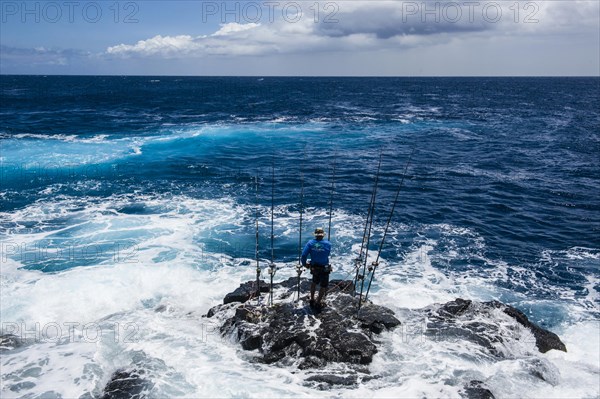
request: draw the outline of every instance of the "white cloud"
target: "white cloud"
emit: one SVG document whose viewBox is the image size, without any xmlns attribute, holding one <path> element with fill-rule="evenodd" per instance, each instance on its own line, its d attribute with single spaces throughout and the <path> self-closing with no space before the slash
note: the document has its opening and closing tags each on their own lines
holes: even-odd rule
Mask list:
<svg viewBox="0 0 600 399">
<path fill-rule="evenodd" d="M 168 58 L 173 58 L 191 56 L 218 55 L 258 55 L 268 52 L 278 51 L 274 46 L 276 42 L 268 30 L 263 29 L 260 24 L 254 23 L 243 24 L 235 23 L 222 24 L 219 30 L 211 34 L 193 37 L 189 35 L 167 36 L 158 35 L 146 40 L 141 40 L 132 45 L 124 44 L 109 47 L 106 52 L 111 55 L 130 56 L 158 56 Z"/>
<path fill-rule="evenodd" d="M 216 32 L 210 35 L 214 37 L 232 35 L 241 32 L 247 31 L 256 28 L 261 25 L 257 23 L 249 23 L 245 24 L 235 23 L 225 23 L 227 24 L 222 24 L 220 29 Z"/>
<path fill-rule="evenodd" d="M 184 54 L 194 50 L 194 38 L 188 35 L 170 36 L 164 36 L 158 35 L 154 37 L 146 40 L 140 40 L 134 45 L 121 44 L 116 46 L 109 47 L 106 52 L 109 54 L 130 54 L 137 53 L 143 55 L 166 55 L 179 53 Z"/>
<path fill-rule="evenodd" d="M 196 57 L 211 55 L 234 56 L 249 55 L 283 54 L 328 51 L 354 51 L 374 47 L 385 47 L 391 45 L 396 47 L 401 40 L 381 40 L 374 32 L 352 32 L 338 37 L 325 35 L 315 29 L 311 21 L 300 21 L 293 24 L 282 22 L 266 25 L 255 23 L 242 24 L 238 23 L 223 24 L 219 30 L 211 34 L 193 37 L 189 35 L 169 36 L 158 35 L 146 40 L 141 40 L 134 44 L 121 44 L 109 47 L 106 51 L 107 54 L 127 57 L 134 56 L 156 56 L 165 58 Z"/>
<path fill-rule="evenodd" d="M 335 23 L 325 23 L 325 14 L 320 14 L 317 22 L 314 15 L 306 11 L 298 21 L 292 23 L 280 16 L 273 21 L 247 22 L 234 22 L 223 24 L 212 34 L 197 36 L 186 35 L 170 36 L 159 35 L 131 44 L 118 44 L 105 50 L 108 55 L 123 57 L 190 58 L 212 56 L 262 56 L 266 55 L 381 50 L 391 51 L 426 46 L 436 46 L 459 40 L 466 40 L 470 37 L 481 39 L 514 36 L 520 41 L 525 37 L 542 37 L 549 34 L 563 34 L 569 32 L 598 32 L 598 2 L 593 1 L 509 2 L 486 1 L 482 2 L 454 2 L 450 1 L 420 2 L 380 1 L 336 1 Z"/>
</svg>

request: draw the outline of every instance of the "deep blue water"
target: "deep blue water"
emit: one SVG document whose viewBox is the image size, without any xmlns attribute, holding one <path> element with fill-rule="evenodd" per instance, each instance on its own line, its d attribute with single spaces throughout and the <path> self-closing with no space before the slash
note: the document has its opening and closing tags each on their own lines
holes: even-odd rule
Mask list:
<svg viewBox="0 0 600 399">
<path fill-rule="evenodd" d="M 327 206 L 332 165 L 335 158 L 338 170 L 335 206 L 358 214 L 365 213 L 379 150 L 384 150 L 381 201 L 382 220 L 411 150 L 415 149 L 396 219 L 410 226 L 443 222 L 472 229 L 485 238 L 491 256 L 514 262 L 535 263 L 543 249 L 564 250 L 574 247 L 600 248 L 600 147 L 599 80 L 595 78 L 289 78 L 51 77 L 2 76 L 1 83 L 2 96 L 1 133 L 4 141 L 27 134 L 40 135 L 27 146 L 43 145 L 42 136 L 73 135 L 81 139 L 104 135 L 103 140 L 130 139 L 210 128 L 218 130 L 191 140 L 186 138 L 143 146 L 141 157 L 125 156 L 109 164 L 53 159 L 51 151 L 36 154 L 35 165 L 11 153 L 11 144 L 3 146 L 3 211 L 13 211 L 44 197 L 39 194 L 47 185 L 85 179 L 87 174 L 103 183 L 84 194 L 101 198 L 110 194 L 130 192 L 134 187 L 142 192 L 183 193 L 195 196 L 214 196 L 234 193 L 238 201 L 253 202 L 252 180 L 257 173 L 269 195 L 269 170 L 273 156 L 276 170 L 276 202 L 289 203 L 299 196 L 300 166 L 304 164 L 307 206 Z M 71 183 L 53 194 L 80 195 Z M 271 197 L 262 195 L 261 202 L 269 203 Z M 51 163 L 57 170 L 46 170 Z"/>
<path fill-rule="evenodd" d="M 229 265 L 253 270 L 255 211 L 258 203 L 261 259 L 270 258 L 271 169 L 274 164 L 275 259 L 292 268 L 297 256 L 300 188 L 304 181 L 304 239 L 317 225 L 327 228 L 333 164 L 337 165 L 333 201 L 332 241 L 338 277 L 351 270 L 355 250 L 360 241 L 380 151 L 383 157 L 371 250 L 377 248 L 409 155 L 413 152 L 382 256 L 387 263 L 379 272 L 395 278 L 401 288 L 420 275 L 435 298 L 436 284 L 428 280 L 428 265 L 453 282 L 438 289 L 446 293 L 475 281 L 488 289 L 470 292 L 519 305 L 533 320 L 547 327 L 564 328 L 577 318 L 598 319 L 600 299 L 600 78 L 442 78 L 110 77 L 0 76 L 0 237 L 3 263 L 11 259 L 19 270 L 36 271 L 48 276 L 82 268 L 106 268 L 133 254 L 143 266 L 182 263 L 200 271 L 216 272 L 222 259 L 242 259 Z M 43 309 L 45 300 L 34 288 L 23 303 L 3 295 L 3 317 L 11 320 L 36 316 L 23 304 L 36 298 Z M 4 278 L 3 292 L 24 293 L 12 277 Z M 129 275 L 117 276 L 105 286 L 108 292 Z M 140 285 L 124 283 L 124 292 L 136 292 Z M 569 303 L 584 313 L 566 310 Z"/>
</svg>

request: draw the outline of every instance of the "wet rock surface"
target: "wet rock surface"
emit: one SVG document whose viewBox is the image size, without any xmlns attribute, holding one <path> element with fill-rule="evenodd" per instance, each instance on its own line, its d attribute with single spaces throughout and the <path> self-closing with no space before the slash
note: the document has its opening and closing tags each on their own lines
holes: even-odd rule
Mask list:
<svg viewBox="0 0 600 399">
<path fill-rule="evenodd" d="M 236 291 L 227 295 L 224 304 L 211 309 L 206 317 L 218 315 L 225 321 L 219 329 L 224 336 L 233 336 L 245 350 L 258 350 L 259 354 L 258 361 L 269 364 L 286 360 L 298 360 L 298 368 L 303 369 L 319 368 L 330 362 L 339 362 L 357 365 L 369 364 L 377 350 L 374 334 L 379 334 L 400 325 L 392 310 L 366 301 L 359 313 L 356 299 L 350 294 L 353 290 L 352 281 L 334 280 L 330 282 L 330 289 L 326 299 L 326 306 L 319 310 L 310 307 L 306 297 L 299 302 L 288 300 L 297 293 L 297 278 L 292 278 L 274 285 L 274 292 L 277 292 L 274 305 L 270 307 L 256 304 L 253 300 L 248 303 L 242 302 L 231 308 L 231 298 L 255 298 L 256 282 L 249 282 L 241 285 Z M 353 384 L 350 379 L 333 376 L 330 383 L 345 385 Z M 301 292 L 305 293 L 309 290 L 310 282 L 305 279 L 301 279 Z M 325 382 L 322 376 L 314 376 L 313 380 L 317 382 Z"/>
<path fill-rule="evenodd" d="M 144 370 L 132 369 L 134 370 L 119 370 L 113 373 L 109 382 L 104 389 L 102 399 L 113 399 L 122 398 L 141 399 L 146 397 L 146 393 L 155 385 L 151 381 L 146 378 Z"/>
<path fill-rule="evenodd" d="M 118 369 L 111 374 L 107 383 L 98 392 L 94 392 L 89 398 L 116 399 L 137 399 L 171 397 L 190 397 L 194 391 L 194 387 L 187 382 L 184 376 L 160 359 L 148 355 L 142 351 L 132 351 L 125 354 L 130 357 L 131 363 Z M 81 399 L 88 399 L 87 395 Z"/>
<path fill-rule="evenodd" d="M 300 280 L 301 300 L 295 301 L 298 289 L 298 279 L 291 278 L 273 285 L 274 305 L 267 306 L 269 285 L 262 281 L 260 285 L 261 301 L 257 299 L 256 282 L 246 282 L 225 298 L 224 304 L 213 307 L 206 316 L 216 327 L 222 336 L 239 343 L 244 350 L 253 351 L 251 360 L 261 363 L 295 367 L 306 372 L 305 385 L 322 390 L 338 387 L 355 387 L 378 376 L 370 374 L 368 366 L 379 349 L 378 335 L 402 325 L 391 309 L 366 301 L 358 311 L 358 298 L 352 295 L 354 291 L 352 281 L 331 280 L 325 308 L 317 310 L 308 305 L 309 280 Z M 544 353 L 552 349 L 566 351 L 566 347 L 557 335 L 534 324 L 518 309 L 496 301 L 478 302 L 458 298 L 447 303 L 433 305 L 409 312 L 425 321 L 424 335 L 435 340 L 469 341 L 480 346 L 485 358 L 498 360 L 512 356 L 511 348 L 522 344 L 518 341 L 529 340 L 521 347 L 530 351 L 533 343 L 539 352 Z M 494 395 L 484 381 L 465 380 L 460 391 L 462 397 L 472 399 L 493 399 Z M 530 361 L 525 367 L 529 374 L 552 384 L 558 384 L 559 374 L 549 364 Z M 330 365 L 343 365 L 341 372 L 332 372 Z"/>
<path fill-rule="evenodd" d="M 427 308 L 423 311 L 427 319 L 427 335 L 436 335 L 442 338 L 452 337 L 467 340 L 479 344 L 485 348 L 492 354 L 499 357 L 505 357 L 501 346 L 510 339 L 520 340 L 519 329 L 524 329 L 530 332 L 540 353 L 544 353 L 552 349 L 566 352 L 566 346 L 555 333 L 542 328 L 531 322 L 522 312 L 515 308 L 497 301 L 479 302 L 457 298 L 456 300 L 440 305 Z M 498 315 L 493 313 L 499 311 L 508 316 L 510 321 L 502 325 Z"/>
<path fill-rule="evenodd" d="M 22 347 L 27 343 L 21 338 L 15 335 L 11 334 L 4 334 L 0 336 L 0 353 L 18 348 Z"/>
<path fill-rule="evenodd" d="M 243 284 L 234 291 L 226 295 L 223 301 L 224 304 L 235 302 L 246 302 L 251 298 L 256 296 L 257 290 L 255 281 L 250 281 Z M 262 293 L 269 292 L 270 288 L 268 284 L 261 280 L 260 285 L 260 292 Z"/>
<path fill-rule="evenodd" d="M 527 317 L 522 312 L 515 308 L 508 306 L 496 301 L 491 302 L 487 302 L 491 305 L 499 308 L 503 308 L 504 313 L 510 316 L 520 324 L 529 329 L 533 334 L 536 340 L 536 345 L 540 352 L 545 353 L 552 349 L 554 349 L 567 352 L 566 346 L 556 334 L 544 329 L 529 321 Z"/>
<path fill-rule="evenodd" d="M 462 393 L 464 398 L 469 399 L 495 399 L 495 397 L 489 389 L 485 386 L 483 382 L 475 380 L 473 380 L 463 388 Z"/>
</svg>

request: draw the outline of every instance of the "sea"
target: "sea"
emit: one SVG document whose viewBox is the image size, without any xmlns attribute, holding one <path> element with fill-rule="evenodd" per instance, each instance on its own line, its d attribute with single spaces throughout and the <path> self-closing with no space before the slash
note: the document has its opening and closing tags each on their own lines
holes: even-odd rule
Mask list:
<svg viewBox="0 0 600 399">
<path fill-rule="evenodd" d="M 231 398 L 384 398 L 460 398 L 462 387 L 471 380 L 481 381 L 499 398 L 599 398 L 600 390 L 600 77 L 430 78 L 28 76 L 1 75 L 0 80 L 0 305 L 2 334 L 16 335 L 23 346 L 0 350 L 0 396 L 30 398 L 99 398 L 114 371 L 136 369 L 152 384 L 142 397 Z M 299 246 L 320 226 L 328 232 L 332 247 L 332 278 L 353 279 L 376 178 L 378 182 L 368 254 L 376 257 L 389 219 L 390 223 L 368 299 L 392 309 L 404 325 L 379 337 L 380 347 L 370 367 L 372 377 L 355 386 L 334 386 L 322 391 L 304 381 L 310 372 L 294 366 L 259 364 L 230 337 L 221 337 L 217 326 L 203 315 L 243 282 L 256 279 L 256 258 L 265 281 L 271 260 L 277 267 L 275 282 L 296 276 Z M 538 352 L 531 340 L 504 345 L 502 358 L 490 356 L 470 342 L 431 337 L 418 310 L 460 298 L 481 301 L 497 300 L 522 310 L 531 321 L 559 335 L 568 351 Z"/>
</svg>

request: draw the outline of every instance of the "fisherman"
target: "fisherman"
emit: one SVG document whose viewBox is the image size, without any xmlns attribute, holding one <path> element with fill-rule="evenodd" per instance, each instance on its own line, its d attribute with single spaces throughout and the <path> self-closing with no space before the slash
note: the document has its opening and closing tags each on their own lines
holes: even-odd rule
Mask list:
<svg viewBox="0 0 600 399">
<path fill-rule="evenodd" d="M 327 292 L 327 288 L 329 283 L 329 276 L 331 271 L 331 267 L 329 263 L 329 257 L 331 250 L 331 245 L 329 241 L 324 239 L 325 235 L 323 228 L 316 228 L 314 232 L 315 239 L 309 240 L 304 249 L 301 255 L 301 262 L 304 267 L 310 267 L 312 278 L 310 302 L 311 307 L 321 308 L 323 305 L 323 300 Z M 317 284 L 319 284 L 320 288 L 316 304 L 314 298 Z M 311 261 L 307 265 L 307 258 L 310 254 Z"/>
</svg>

